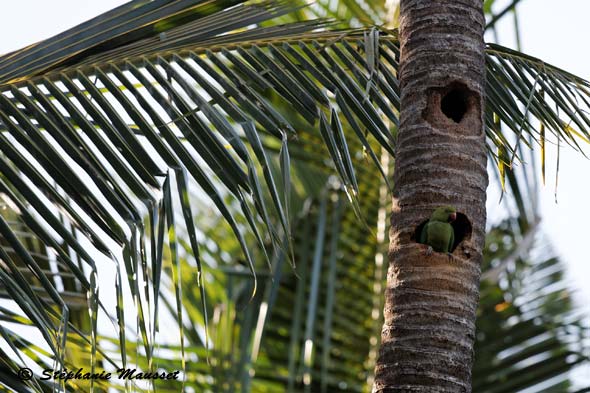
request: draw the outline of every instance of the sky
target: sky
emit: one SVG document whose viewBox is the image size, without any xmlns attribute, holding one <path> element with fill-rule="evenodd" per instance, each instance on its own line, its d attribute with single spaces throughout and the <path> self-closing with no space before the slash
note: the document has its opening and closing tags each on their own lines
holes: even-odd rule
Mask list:
<svg viewBox="0 0 590 393">
<path fill-rule="evenodd" d="M 590 161 L 580 154 L 569 149 L 562 149 L 560 158 L 559 184 L 555 190 L 555 151 L 548 152 L 547 185 L 541 188 L 542 228 L 556 253 L 567 263 L 569 279 L 578 290 L 576 300 L 590 312 L 590 286 L 588 282 L 590 275 L 590 254 L 586 248 L 590 243 L 590 232 L 587 226 L 590 221 L 590 209 L 586 208 L 590 199 Z M 590 52 L 584 37 L 590 36 L 590 24 L 587 19 L 590 14 L 590 1 L 562 0 L 557 3 L 553 0 L 522 0 L 518 9 L 523 51 L 584 78 L 590 80 Z M 2 3 L 3 20 L 0 26 L 0 53 L 5 53 L 51 36 L 125 2 L 120 0 L 54 0 L 50 1 L 21 0 Z M 507 18 L 497 26 L 501 44 L 514 48 L 512 18 Z M 502 4 L 509 1 L 501 1 L 497 9 L 503 9 Z M 557 190 L 557 204 L 554 198 Z M 590 145 L 586 152 L 590 153 Z"/>
</svg>

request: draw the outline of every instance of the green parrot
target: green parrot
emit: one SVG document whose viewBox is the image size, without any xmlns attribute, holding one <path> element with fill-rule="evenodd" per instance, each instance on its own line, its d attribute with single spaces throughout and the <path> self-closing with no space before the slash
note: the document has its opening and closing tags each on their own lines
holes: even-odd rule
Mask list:
<svg viewBox="0 0 590 393">
<path fill-rule="evenodd" d="M 451 224 L 456 218 L 456 208 L 449 206 L 443 206 L 434 210 L 429 220 L 422 229 L 420 236 L 420 243 L 429 245 L 427 253 L 429 256 L 433 251 L 451 253 L 454 242 L 454 230 Z"/>
</svg>

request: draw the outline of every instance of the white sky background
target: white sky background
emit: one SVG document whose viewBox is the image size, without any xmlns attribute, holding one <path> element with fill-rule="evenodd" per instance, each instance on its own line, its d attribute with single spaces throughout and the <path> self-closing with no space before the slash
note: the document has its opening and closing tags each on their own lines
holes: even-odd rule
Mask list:
<svg viewBox="0 0 590 393">
<path fill-rule="evenodd" d="M 568 267 L 568 276 L 579 290 L 577 301 L 590 312 L 590 259 L 588 249 L 590 242 L 590 232 L 587 226 L 590 221 L 590 210 L 587 205 L 590 198 L 590 160 L 567 148 L 562 149 L 557 194 L 558 204 L 554 203 L 555 163 L 555 151 L 547 152 L 547 185 L 541 188 L 541 208 L 543 229 L 551 241 L 552 246 Z M 590 1 L 584 0 L 523 0 L 518 8 L 523 51 L 584 78 L 590 80 L 590 54 L 586 37 L 590 37 L 590 24 L 588 20 L 590 13 Z M 33 0 L 3 1 L 1 9 L 3 17 L 0 26 L 0 53 L 6 53 L 51 36 L 90 18 L 126 2 L 119 0 L 55 0 L 49 1 Z M 511 16 L 498 26 L 500 43 L 514 48 L 514 32 Z M 583 374 L 582 379 L 590 379 L 590 371 Z M 500 10 L 506 1 L 501 1 L 496 10 Z"/>
</svg>

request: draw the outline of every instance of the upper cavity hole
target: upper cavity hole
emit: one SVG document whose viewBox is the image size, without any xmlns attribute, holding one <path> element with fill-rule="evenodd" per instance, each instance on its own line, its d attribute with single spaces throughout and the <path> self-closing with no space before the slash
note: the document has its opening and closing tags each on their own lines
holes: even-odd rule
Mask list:
<svg viewBox="0 0 590 393">
<path fill-rule="evenodd" d="M 460 123 L 464 116 L 468 110 L 468 100 L 467 93 L 466 89 L 458 87 L 454 87 L 447 92 L 444 96 L 441 101 L 441 110 L 448 118 L 452 120 L 456 123 Z"/>
</svg>

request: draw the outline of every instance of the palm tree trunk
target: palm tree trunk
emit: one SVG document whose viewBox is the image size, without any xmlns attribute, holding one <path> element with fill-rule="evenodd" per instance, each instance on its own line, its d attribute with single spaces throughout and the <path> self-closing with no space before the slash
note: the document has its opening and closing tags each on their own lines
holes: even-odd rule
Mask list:
<svg viewBox="0 0 590 393">
<path fill-rule="evenodd" d="M 398 135 L 394 177 L 394 192 L 388 278 L 381 347 L 376 369 L 374 392 L 471 392 L 471 372 L 478 292 L 486 218 L 485 203 L 487 182 L 485 140 L 483 121 L 485 66 L 483 36 L 484 20 L 482 0 L 402 0 L 400 18 L 401 55 L 399 76 L 402 92 L 400 129 Z M 459 213 L 455 233 L 457 246 L 451 256 L 435 252 L 428 256 L 424 245 L 416 243 L 416 234 L 435 208 L 443 205 L 455 206 Z"/>
</svg>

